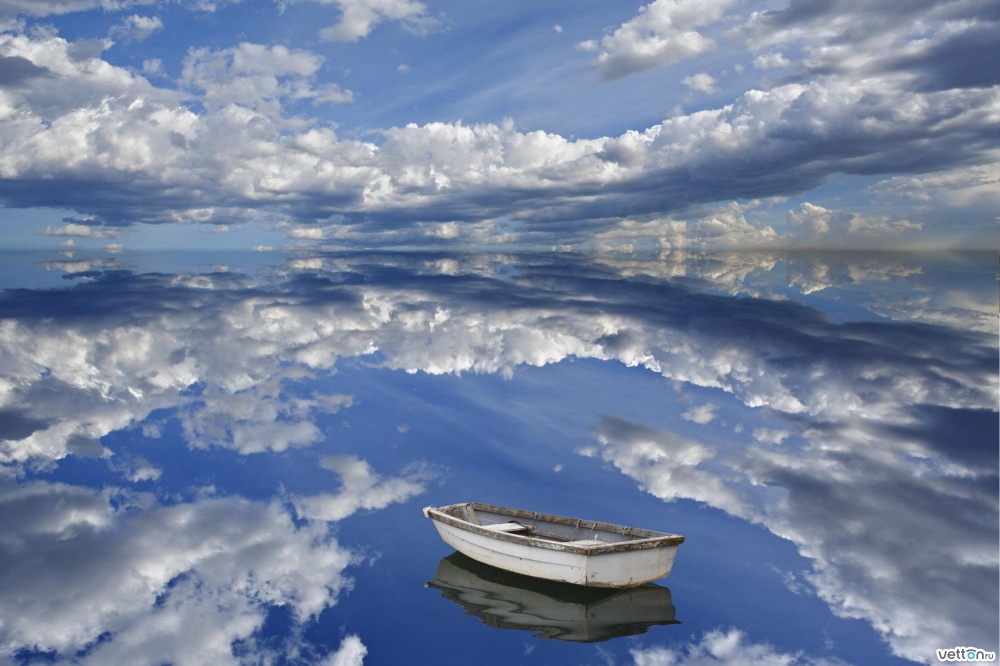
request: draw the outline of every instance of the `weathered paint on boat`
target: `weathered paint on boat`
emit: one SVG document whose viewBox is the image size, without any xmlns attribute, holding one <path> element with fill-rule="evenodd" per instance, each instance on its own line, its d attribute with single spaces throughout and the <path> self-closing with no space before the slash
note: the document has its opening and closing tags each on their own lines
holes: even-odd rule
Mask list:
<svg viewBox="0 0 1000 666">
<path fill-rule="evenodd" d="M 600 522 L 471 502 L 440 507 L 424 507 L 423 514 L 432 520 L 443 540 L 460 552 L 478 561 L 513 572 L 550 580 L 595 587 L 634 587 L 670 575 L 678 546 L 685 538 L 679 535 Z"/>
</svg>

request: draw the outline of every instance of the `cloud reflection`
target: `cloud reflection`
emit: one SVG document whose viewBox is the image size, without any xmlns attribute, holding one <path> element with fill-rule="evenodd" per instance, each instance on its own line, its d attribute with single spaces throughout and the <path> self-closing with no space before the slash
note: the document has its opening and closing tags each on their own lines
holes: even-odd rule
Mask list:
<svg viewBox="0 0 1000 666">
<path fill-rule="evenodd" d="M 302 627 L 331 605 L 351 583 L 344 571 L 356 558 L 329 536 L 321 524 L 298 525 L 277 502 L 252 502 L 234 497 L 204 499 L 167 506 L 156 505 L 150 497 L 114 489 L 96 490 L 56 483 L 36 482 L 0 488 L 0 516 L 6 529 L 0 544 L 0 635 L 6 649 L 79 656 L 79 663 L 241 663 L 233 645 L 260 655 L 270 648 L 258 642 L 260 631 L 270 612 L 287 608 L 294 625 Z M 354 644 L 347 650 L 357 654 L 364 648 Z"/>
<path fill-rule="evenodd" d="M 803 432 L 803 444 L 710 446 L 607 416 L 597 428 L 601 456 L 652 494 L 668 501 L 682 498 L 696 500 L 764 526 L 777 535 L 792 541 L 813 566 L 806 578 L 838 616 L 868 620 L 900 655 L 924 663 L 940 645 L 965 643 L 990 645 L 996 636 L 997 597 L 983 590 L 995 590 L 998 560 L 996 545 L 998 520 L 994 450 L 991 465 L 980 467 L 945 450 L 920 450 L 904 437 L 886 437 L 875 429 L 844 426 Z M 954 412 L 949 435 L 969 423 L 974 428 L 966 434 L 982 447 L 995 440 L 996 415 Z"/>
<path fill-rule="evenodd" d="M 101 438 L 125 428 L 156 428 L 152 413 L 176 417 L 188 446 L 258 454 L 314 445 L 324 438 L 317 417 L 353 407 L 352 395 L 315 390 L 313 380 L 346 363 L 429 374 L 502 373 L 577 357 L 611 361 L 657 373 L 675 386 L 717 389 L 721 400 L 684 414 L 690 427 L 715 427 L 722 397 L 744 408 L 753 441 L 711 444 L 610 415 L 596 424 L 597 454 L 658 498 L 697 500 L 763 526 L 794 543 L 813 566 L 806 579 L 837 614 L 870 622 L 898 655 L 923 661 L 940 645 L 991 644 L 995 627 L 997 562 L 997 350 L 994 275 L 963 262 L 938 266 L 899 256 L 888 262 L 825 257 L 713 255 L 640 261 L 631 256 L 584 263 L 576 259 L 342 254 L 283 265 L 257 277 L 228 272 L 172 275 L 106 271 L 63 290 L 9 290 L 0 297 L 0 345 L 4 370 L 0 379 L 0 460 L 14 470 L 45 468 L 70 455 L 110 456 Z M 2 623 L 9 644 L 84 651 L 96 659 L 121 649 L 121 660 L 140 654 L 172 626 L 218 612 L 188 646 L 193 650 L 250 641 L 266 614 L 261 604 L 287 605 L 302 622 L 336 601 L 351 556 L 314 525 L 405 500 L 424 490 L 420 469 L 386 480 L 355 455 L 341 455 L 322 463 L 343 480 L 340 493 L 291 498 L 305 525 L 297 526 L 283 507 L 221 497 L 161 508 L 127 494 L 129 510 L 110 494 L 41 482 L 5 490 L 12 528 L 4 543 L 6 599 L 24 598 L 23 608 Z M 861 285 L 861 303 L 842 324 L 804 301 L 826 295 L 835 306 Z M 158 470 L 138 459 L 118 467 L 123 481 L 153 477 Z M 52 569 L 53 596 L 17 587 L 41 576 Z M 283 572 L 277 562 L 288 557 L 316 565 Z M 359 658 L 364 646 L 344 639 L 345 659 Z M 150 552 L 156 534 L 169 534 L 171 547 Z M 785 285 L 766 273 L 779 264 L 787 269 Z M 246 530 L 217 536 L 220 522 Z M 59 595 L 75 590 L 73 599 L 50 608 Z M 17 555 L 29 546 L 40 555 L 34 561 Z M 70 545 L 79 562 L 65 560 Z"/>
<path fill-rule="evenodd" d="M 746 500 L 733 487 L 730 480 L 704 469 L 702 463 L 716 455 L 711 447 L 668 433 L 661 432 L 616 418 L 606 416 L 597 428 L 598 439 L 604 446 L 602 453 L 603 457 L 629 476 L 639 481 L 643 489 L 662 499 L 669 500 L 681 498 L 693 499 L 711 504 L 743 518 L 749 518 L 753 513 Z M 583 455 L 594 455 L 590 450 L 581 450 Z"/>
<path fill-rule="evenodd" d="M 722 630 L 717 629 L 703 634 L 700 640 L 683 646 L 659 647 L 629 650 L 636 666 L 770 666 L 774 665 L 791 666 L 843 666 L 843 661 L 798 653 L 787 653 L 765 643 L 755 643 L 748 639 L 745 633 L 737 629 Z"/>
<path fill-rule="evenodd" d="M 342 483 L 341 492 L 334 494 L 323 494 L 295 499 L 296 511 L 305 518 L 327 521 L 336 521 L 347 517 L 361 509 L 371 510 L 384 508 L 392 503 L 405 501 L 422 493 L 425 486 L 420 482 L 428 477 L 427 473 L 415 469 L 404 478 L 384 479 L 374 473 L 368 463 L 352 455 L 326 457 L 320 463 L 322 467 L 339 475 Z"/>
</svg>

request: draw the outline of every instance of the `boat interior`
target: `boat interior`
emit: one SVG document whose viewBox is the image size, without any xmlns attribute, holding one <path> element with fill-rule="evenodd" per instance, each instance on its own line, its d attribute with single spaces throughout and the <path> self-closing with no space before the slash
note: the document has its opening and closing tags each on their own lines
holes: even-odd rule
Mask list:
<svg viewBox="0 0 1000 666">
<path fill-rule="evenodd" d="M 518 510 L 475 503 L 463 503 L 440 508 L 440 511 L 460 520 L 471 523 L 492 531 L 542 539 L 555 542 L 576 545 L 590 545 L 618 543 L 657 536 L 664 536 L 664 534 L 592 521 Z"/>
</svg>

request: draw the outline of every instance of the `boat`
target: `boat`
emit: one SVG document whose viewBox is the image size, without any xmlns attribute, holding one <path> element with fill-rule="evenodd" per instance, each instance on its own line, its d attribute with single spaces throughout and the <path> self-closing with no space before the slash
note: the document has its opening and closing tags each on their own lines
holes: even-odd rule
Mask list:
<svg viewBox="0 0 1000 666">
<path fill-rule="evenodd" d="M 426 586 L 440 591 L 442 597 L 459 605 L 466 614 L 477 617 L 483 624 L 494 628 L 532 631 L 537 638 L 565 641 L 593 643 L 647 632 L 652 626 L 678 624 L 670 590 L 655 583 L 624 589 L 586 587 L 537 579 L 505 571 L 476 561 L 458 552 L 453 552 L 441 560 L 434 578 Z"/>
<path fill-rule="evenodd" d="M 528 576 L 583 586 L 620 588 L 635 587 L 667 576 L 671 571 L 678 547 L 684 540 L 684 536 L 668 533 L 474 502 L 468 502 L 439 507 L 424 507 L 423 514 L 432 520 L 442 539 L 458 551 L 475 560 L 501 569 Z"/>
</svg>

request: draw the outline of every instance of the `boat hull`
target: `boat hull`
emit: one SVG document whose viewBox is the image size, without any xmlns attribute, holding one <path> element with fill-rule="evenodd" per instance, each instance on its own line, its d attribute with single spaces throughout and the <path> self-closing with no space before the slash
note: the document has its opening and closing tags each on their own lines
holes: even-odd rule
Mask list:
<svg viewBox="0 0 1000 666">
<path fill-rule="evenodd" d="M 613 544 L 597 541 L 557 542 L 490 531 L 489 526 L 476 528 L 473 524 L 459 520 L 441 520 L 435 509 L 428 507 L 424 511 L 433 521 L 442 539 L 458 551 L 478 561 L 502 569 L 529 576 L 584 586 L 620 588 L 638 586 L 667 576 L 671 571 L 679 544 L 684 538 L 676 535 L 665 535 L 660 539 L 641 539 L 631 542 L 626 540 Z"/>
</svg>

